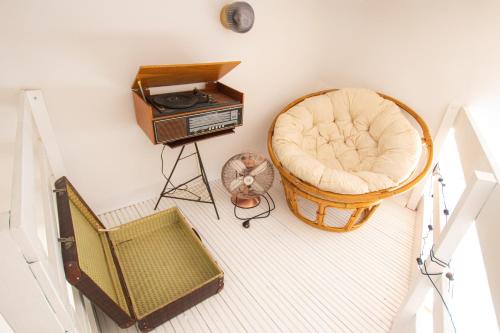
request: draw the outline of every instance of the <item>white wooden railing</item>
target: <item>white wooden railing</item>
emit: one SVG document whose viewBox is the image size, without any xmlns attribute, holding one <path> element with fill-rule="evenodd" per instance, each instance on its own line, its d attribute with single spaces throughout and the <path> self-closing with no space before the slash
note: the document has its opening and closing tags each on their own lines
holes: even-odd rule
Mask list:
<svg viewBox="0 0 500 333">
<path fill-rule="evenodd" d="M 0 214 L 0 284 L 5 291 L 0 299 L 0 312 L 15 332 L 32 332 L 49 333 L 62 332 L 97 333 L 98 329 L 90 302 L 77 291 L 68 285 L 65 280 L 58 240 L 58 227 L 53 190 L 54 180 L 66 174 L 57 143 L 52 129 L 41 90 L 23 91 L 19 110 L 11 209 L 9 213 Z M 442 217 L 440 213 L 440 191 L 434 185 L 434 205 L 428 200 L 421 200 L 425 183 L 415 189 L 407 205 L 418 210 L 417 236 L 422 234 L 422 227 L 428 224 L 426 220 L 429 214 L 434 214 L 434 255 L 444 261 L 449 260 L 469 225 L 475 220 L 497 318 L 500 319 L 500 267 L 498 259 L 500 252 L 500 224 L 497 220 L 500 215 L 500 188 L 497 183 L 499 171 L 491 162 L 488 153 L 476 127 L 468 112 L 463 108 L 451 106 L 445 115 L 435 140 L 436 164 L 439 159 L 439 151 L 449 130 L 454 128 L 466 181 L 466 188 L 447 223 L 441 231 Z M 392 332 L 415 332 L 415 314 L 432 286 L 427 276 L 423 276 L 415 263 L 412 274 L 413 278 L 407 297 L 394 320 Z M 434 308 L 434 332 L 450 332 L 450 324 L 443 308 L 441 300 L 436 300 Z M 425 263 L 429 271 L 440 270 L 428 257 Z M 415 242 L 415 257 L 419 256 L 421 245 L 418 236 Z M 446 291 L 442 288 L 443 278 L 439 277 L 436 281 L 446 300 Z"/>
<path fill-rule="evenodd" d="M 500 226 L 497 222 L 500 215 L 500 187 L 497 182 L 499 171 L 492 161 L 492 156 L 482 138 L 474 120 L 466 108 L 455 106 L 449 106 L 434 141 L 436 154 L 434 164 L 438 163 L 441 149 L 449 132 L 453 129 L 466 187 L 446 224 L 444 224 L 444 219 L 440 186 L 438 177 L 431 177 L 414 190 L 408 202 L 409 208 L 417 208 L 417 237 L 425 233 L 430 216 L 432 216 L 432 233 L 434 256 L 444 262 L 448 262 L 471 225 L 475 220 L 493 302 L 498 320 L 500 320 L 500 263 L 498 259 L 500 252 L 500 243 L 497 238 L 500 233 Z M 428 292 L 434 287 L 428 276 L 421 273 L 421 269 L 424 265 L 418 266 L 416 261 L 412 271 L 412 280 L 409 291 L 393 322 L 392 332 L 416 332 L 416 313 L 422 305 Z M 436 291 L 433 309 L 433 333 L 453 332 L 454 328 L 441 297 Z M 443 268 L 427 257 L 422 259 L 428 272 L 443 272 L 443 274 L 432 277 L 445 302 L 449 301 L 448 291 L 443 287 L 449 283 L 444 276 Z M 416 238 L 414 252 L 415 258 L 419 257 L 422 245 L 420 238 Z M 432 199 L 426 201 L 422 194 L 425 187 L 432 188 Z"/>
<path fill-rule="evenodd" d="M 14 332 L 39 332 L 43 333 L 70 332 L 98 332 L 90 303 L 76 289 L 70 288 L 65 279 L 58 236 L 58 227 L 53 185 L 55 180 L 66 174 L 57 142 L 54 135 L 41 91 L 37 90 L 22 91 L 18 119 L 17 133 L 12 184 L 12 198 L 10 211 L 1 215 L 0 224 L 0 258 L 1 262 L 0 281 L 3 291 L 0 300 L 0 311 Z"/>
</svg>

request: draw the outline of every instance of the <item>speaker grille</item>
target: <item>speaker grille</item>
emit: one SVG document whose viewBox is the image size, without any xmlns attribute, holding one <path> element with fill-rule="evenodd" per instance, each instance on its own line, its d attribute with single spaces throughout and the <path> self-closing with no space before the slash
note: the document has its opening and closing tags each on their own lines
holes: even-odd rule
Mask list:
<svg viewBox="0 0 500 333">
<path fill-rule="evenodd" d="M 172 141 L 186 137 L 187 133 L 186 128 L 186 118 L 183 117 L 181 118 L 168 119 L 156 121 L 155 120 L 154 125 L 156 140 L 159 143 L 164 142 L 168 142 Z"/>
</svg>

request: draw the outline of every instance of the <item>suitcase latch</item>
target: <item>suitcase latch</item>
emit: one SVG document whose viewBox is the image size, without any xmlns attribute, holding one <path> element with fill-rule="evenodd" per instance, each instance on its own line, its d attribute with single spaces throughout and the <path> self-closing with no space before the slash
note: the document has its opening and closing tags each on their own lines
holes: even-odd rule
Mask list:
<svg viewBox="0 0 500 333">
<path fill-rule="evenodd" d="M 62 245 L 65 249 L 69 249 L 73 244 L 75 241 L 74 235 L 69 237 L 62 237 L 58 238 L 58 241 L 63 244 Z"/>
<path fill-rule="evenodd" d="M 60 195 L 65 192 L 66 192 L 66 189 L 53 189 L 53 193 L 57 194 L 55 195 Z"/>
</svg>

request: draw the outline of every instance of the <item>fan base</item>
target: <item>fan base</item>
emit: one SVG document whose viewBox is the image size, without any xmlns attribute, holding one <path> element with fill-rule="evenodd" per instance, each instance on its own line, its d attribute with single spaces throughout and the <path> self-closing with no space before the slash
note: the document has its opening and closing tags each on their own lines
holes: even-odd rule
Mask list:
<svg viewBox="0 0 500 333">
<path fill-rule="evenodd" d="M 231 198 L 231 202 L 235 205 L 240 208 L 247 209 L 253 208 L 260 204 L 260 200 L 261 201 L 260 197 L 248 198 L 250 199 L 244 198 L 240 198 L 236 196 L 232 196 Z"/>
</svg>

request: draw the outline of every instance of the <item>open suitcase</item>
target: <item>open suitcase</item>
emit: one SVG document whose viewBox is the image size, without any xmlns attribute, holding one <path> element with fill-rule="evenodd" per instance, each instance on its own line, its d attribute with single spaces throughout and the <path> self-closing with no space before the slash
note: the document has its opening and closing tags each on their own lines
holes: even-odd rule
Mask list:
<svg viewBox="0 0 500 333">
<path fill-rule="evenodd" d="M 208 252 L 194 230 L 176 207 L 131 222 L 111 229 L 107 230 L 64 176 L 56 181 L 57 203 L 64 268 L 67 280 L 116 322 L 120 327 L 125 328 L 137 323 L 140 331 L 149 331 L 207 298 L 219 292 L 223 287 L 223 272 Z"/>
</svg>

